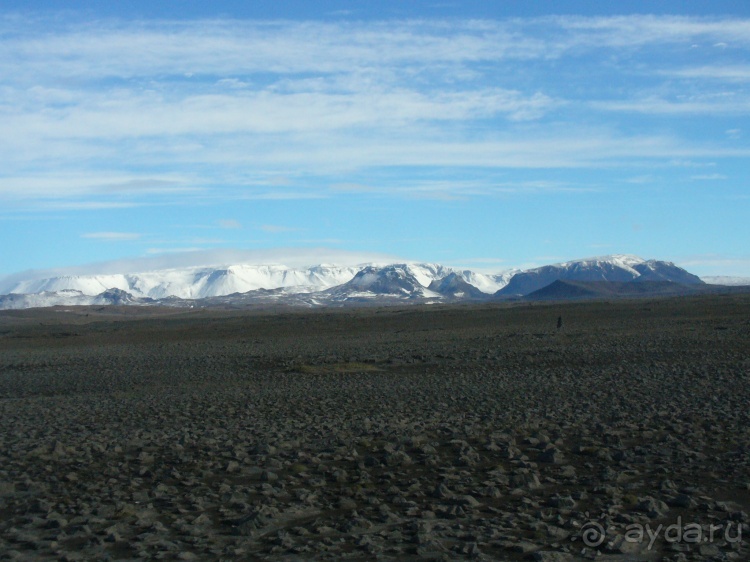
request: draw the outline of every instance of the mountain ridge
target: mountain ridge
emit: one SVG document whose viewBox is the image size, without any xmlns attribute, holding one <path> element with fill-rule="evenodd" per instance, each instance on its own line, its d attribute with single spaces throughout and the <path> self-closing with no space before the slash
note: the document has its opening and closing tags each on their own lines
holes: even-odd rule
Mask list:
<svg viewBox="0 0 750 562">
<path fill-rule="evenodd" d="M 649 280 L 630 282 L 608 281 L 575 281 L 558 279 L 550 284 L 525 296 L 526 300 L 564 300 L 614 298 L 648 296 L 673 296 L 694 294 L 700 291 L 706 285 L 689 285 L 677 283 L 671 281 Z"/>
<path fill-rule="evenodd" d="M 525 298 L 557 281 L 589 283 L 673 283 L 677 285 L 703 285 L 701 279 L 668 261 L 646 260 L 629 254 L 614 254 L 564 262 L 521 271 L 512 270 L 496 274 L 488 274 L 431 263 L 410 262 L 348 266 L 324 264 L 295 269 L 281 265 L 238 264 L 216 267 L 197 267 L 125 274 L 66 276 L 23 280 L 13 285 L 5 296 L 0 295 L 0 308 L 86 304 L 115 304 L 185 306 L 241 305 L 287 303 L 297 306 L 337 306 L 350 304 L 408 302 L 452 302 L 456 301 Z M 588 292 L 592 288 L 567 286 L 566 292 Z M 620 293 L 644 293 L 631 287 Z"/>
<path fill-rule="evenodd" d="M 620 282 L 667 281 L 688 285 L 704 283 L 700 278 L 677 266 L 672 262 L 660 260 L 645 260 L 636 256 L 623 254 L 616 254 L 611 256 L 588 258 L 543 266 L 523 271 L 513 276 L 505 287 L 496 292 L 496 296 L 525 296 L 543 288 L 558 280 L 593 282 L 597 281 Z"/>
</svg>

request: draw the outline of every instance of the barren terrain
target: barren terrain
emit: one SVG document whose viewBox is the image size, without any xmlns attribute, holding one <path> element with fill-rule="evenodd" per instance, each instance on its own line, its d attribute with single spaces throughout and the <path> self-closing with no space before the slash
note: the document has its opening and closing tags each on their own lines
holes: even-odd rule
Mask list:
<svg viewBox="0 0 750 562">
<path fill-rule="evenodd" d="M 101 307 L 0 312 L 0 560 L 216 560 L 461 559 L 562 561 L 585 560 L 749 560 L 750 544 L 750 295 L 728 295 L 589 303 L 393 307 L 318 311 L 212 311 Z"/>
</svg>

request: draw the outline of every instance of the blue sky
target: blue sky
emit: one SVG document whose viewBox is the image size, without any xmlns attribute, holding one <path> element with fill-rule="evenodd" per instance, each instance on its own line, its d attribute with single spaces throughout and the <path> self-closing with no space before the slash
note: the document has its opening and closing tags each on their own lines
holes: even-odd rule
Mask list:
<svg viewBox="0 0 750 562">
<path fill-rule="evenodd" d="M 100 2 L 4 1 L 0 8 L 0 238 L 0 276 L 24 270 L 59 268 L 114 261 L 132 268 L 210 259 L 233 250 L 260 252 L 266 262 L 293 249 L 313 263 L 344 255 L 365 261 L 374 256 L 436 262 L 493 271 L 611 253 L 627 253 L 673 261 L 699 274 L 750 275 L 750 164 L 750 4 L 743 2 L 325 2 Z"/>
</svg>

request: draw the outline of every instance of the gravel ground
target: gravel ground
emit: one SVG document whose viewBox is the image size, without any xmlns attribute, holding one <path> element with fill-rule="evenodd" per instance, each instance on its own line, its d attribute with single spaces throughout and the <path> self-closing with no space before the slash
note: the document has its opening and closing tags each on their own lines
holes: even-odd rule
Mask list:
<svg viewBox="0 0 750 562">
<path fill-rule="evenodd" d="M 549 562 L 584 560 L 749 560 L 750 549 L 750 296 L 737 295 L 671 299 L 539 305 L 434 306 L 314 311 L 176 311 L 133 308 L 29 310 L 0 313 L 0 559 L 39 560 L 405 560 L 535 560 Z"/>
</svg>

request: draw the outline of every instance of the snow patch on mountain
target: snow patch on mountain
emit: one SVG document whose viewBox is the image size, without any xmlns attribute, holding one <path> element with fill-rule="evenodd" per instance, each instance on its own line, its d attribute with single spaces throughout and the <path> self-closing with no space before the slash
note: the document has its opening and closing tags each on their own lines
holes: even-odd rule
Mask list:
<svg viewBox="0 0 750 562">
<path fill-rule="evenodd" d="M 601 256 L 591 257 L 552 264 L 548 267 L 558 267 L 564 269 L 577 266 L 587 268 L 602 267 L 605 263 L 637 274 L 634 266 L 646 263 L 647 260 L 631 254 L 612 254 Z"/>
<path fill-rule="evenodd" d="M 461 270 L 456 272 L 461 278 L 469 284 L 475 287 L 484 293 L 489 294 L 493 294 L 505 287 L 513 276 L 521 270 L 514 269 L 498 274 L 485 274 L 476 272 L 469 270 Z"/>
</svg>

